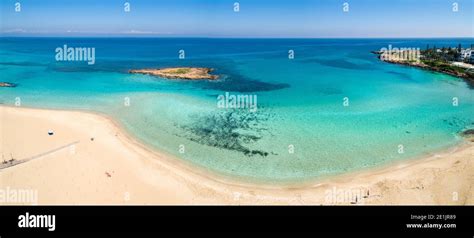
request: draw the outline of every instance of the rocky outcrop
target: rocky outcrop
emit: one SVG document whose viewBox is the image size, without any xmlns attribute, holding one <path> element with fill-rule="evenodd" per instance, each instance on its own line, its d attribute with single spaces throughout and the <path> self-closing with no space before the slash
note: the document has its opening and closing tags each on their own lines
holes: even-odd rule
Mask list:
<svg viewBox="0 0 474 238">
<path fill-rule="evenodd" d="M 0 87 L 16 87 L 16 84 L 12 83 L 4 82 L 0 82 Z"/>
<path fill-rule="evenodd" d="M 135 73 L 151 75 L 169 79 L 175 79 L 196 80 L 217 80 L 219 76 L 210 74 L 212 70 L 211 68 L 189 67 L 172 67 L 174 68 L 151 69 L 143 69 L 129 70 L 129 73 Z"/>
</svg>

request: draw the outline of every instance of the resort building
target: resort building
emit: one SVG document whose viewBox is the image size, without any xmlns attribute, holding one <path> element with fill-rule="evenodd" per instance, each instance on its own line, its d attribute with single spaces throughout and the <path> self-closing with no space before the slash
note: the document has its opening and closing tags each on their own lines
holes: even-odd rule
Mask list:
<svg viewBox="0 0 474 238">
<path fill-rule="evenodd" d="M 465 60 L 473 62 L 472 61 L 473 49 L 467 48 L 469 49 L 465 49 L 461 50 L 460 55 L 460 60 L 465 61 Z"/>
</svg>

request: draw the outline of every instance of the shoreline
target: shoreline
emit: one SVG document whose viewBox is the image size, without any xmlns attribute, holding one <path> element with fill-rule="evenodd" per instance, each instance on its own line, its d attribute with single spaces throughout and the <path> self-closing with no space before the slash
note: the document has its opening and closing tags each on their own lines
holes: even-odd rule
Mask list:
<svg viewBox="0 0 474 238">
<path fill-rule="evenodd" d="M 376 51 L 374 51 L 370 52 L 378 56 L 376 57 L 383 62 L 387 62 L 387 63 L 417 68 L 423 70 L 434 73 L 439 73 L 447 75 L 461 79 L 470 87 L 474 87 L 474 79 L 472 75 L 468 75 L 467 73 L 461 73 L 449 70 L 444 69 L 430 65 L 423 63 L 425 62 L 419 61 L 414 61 L 414 62 L 406 60 L 401 59 L 397 56 L 392 59 L 383 59 L 384 53 Z"/>
<path fill-rule="evenodd" d="M 72 110 L 62 109 L 34 108 L 32 107 L 20 107 L 30 110 L 48 111 L 69 112 L 77 112 L 94 115 L 104 119 L 119 131 L 118 136 L 123 140 L 128 142 L 146 152 L 153 155 L 154 159 L 159 158 L 164 160 L 168 163 L 181 169 L 186 171 L 186 173 L 191 173 L 222 184 L 258 189 L 302 189 L 312 187 L 316 184 L 325 183 L 342 178 L 356 177 L 368 173 L 378 173 L 382 171 L 388 171 L 394 168 L 401 167 L 408 167 L 414 164 L 435 160 L 437 155 L 446 155 L 467 149 L 471 146 L 474 147 L 473 143 L 470 144 L 466 139 L 462 139 L 455 145 L 440 149 L 408 158 L 397 160 L 374 166 L 365 167 L 342 173 L 326 175 L 323 176 L 289 181 L 285 182 L 281 181 L 274 183 L 267 181 L 249 178 L 241 178 L 221 173 L 212 170 L 178 157 L 172 154 L 158 149 L 137 138 L 130 132 L 117 120 L 111 116 L 101 112 L 77 109 Z M 0 110 L 2 107 L 13 108 L 18 108 L 14 106 L 4 105 L 0 105 Z"/>
<path fill-rule="evenodd" d="M 432 67 L 427 65 L 423 65 L 413 64 L 408 62 L 392 61 L 387 60 L 383 60 L 383 61 L 388 63 L 401 65 L 405 66 L 418 68 L 422 70 L 429 71 L 427 72 L 439 73 L 447 75 L 461 79 L 470 87 L 474 87 L 474 79 L 468 76 L 464 75 L 460 75 L 456 73 Z"/>
<path fill-rule="evenodd" d="M 326 204 L 324 197 L 330 187 L 334 186 L 347 189 L 357 187 L 367 187 L 367 191 L 377 189 L 372 186 L 380 182 L 384 182 L 384 178 L 389 175 L 394 176 L 406 173 L 406 170 L 418 170 L 431 164 L 452 162 L 452 158 L 459 156 L 464 158 L 463 162 L 471 167 L 473 162 L 463 157 L 474 155 L 474 144 L 467 141 L 453 148 L 418 157 L 355 171 L 291 185 L 270 185 L 255 183 L 248 183 L 232 179 L 227 176 L 222 176 L 194 165 L 181 159 L 153 149 L 137 140 L 117 121 L 109 116 L 94 112 L 60 110 L 56 109 L 18 108 L 4 105 L 0 105 L 2 125 L 5 117 L 15 118 L 20 115 L 26 119 L 39 118 L 48 120 L 49 114 L 60 114 L 64 117 L 75 118 L 87 118 L 97 122 L 95 126 L 109 135 L 106 140 L 122 146 L 125 153 L 132 155 L 139 160 L 127 161 L 140 170 L 145 170 L 150 177 L 163 176 L 153 175 L 157 172 L 161 174 L 168 174 L 164 180 L 168 180 L 170 185 L 179 185 L 179 187 L 198 187 L 207 191 L 211 191 L 216 196 L 206 199 L 198 199 L 190 204 L 231 204 Z M 144 203 L 139 201 L 130 204 L 189 204 L 185 197 L 189 198 L 189 194 L 182 194 L 179 199 L 173 199 L 164 201 L 151 200 L 145 195 L 139 200 L 150 201 Z M 0 179 L 8 171 L 20 171 L 31 166 L 38 161 L 32 161 L 0 171 Z M 142 182 L 155 188 L 164 186 L 162 181 L 159 185 L 142 175 L 135 179 L 137 184 Z M 382 203 L 376 203 L 380 200 L 368 201 L 374 198 L 369 196 L 366 200 L 368 204 L 394 204 L 387 200 L 382 199 Z M 467 204 L 473 204 L 472 196 L 466 196 Z M 176 188 L 168 188 L 167 192 L 176 193 Z M 0 183 L 0 189 L 8 185 L 8 180 L 4 183 Z M 100 153 L 110 153 L 99 146 Z M 106 204 L 117 204 L 117 202 L 104 200 Z M 90 148 L 88 158 L 93 154 L 94 148 Z M 350 204 L 350 201 L 343 201 L 335 204 Z M 83 127 L 83 124 L 76 124 L 78 131 Z M 66 128 L 71 124 L 61 121 Z M 2 153 L 7 150 L 2 143 Z M 420 175 L 416 173 L 409 176 L 415 177 Z M 103 157 L 102 161 L 111 159 Z M 468 193 L 474 193 L 469 188 Z M 195 191 L 190 194 L 199 193 L 199 191 Z M 1 136 L 6 136 L 4 131 Z M 450 168 L 443 165 L 442 168 Z M 188 193 L 190 189 L 184 189 Z M 65 199 L 65 201 L 77 201 Z M 46 199 L 45 203 L 51 202 Z M 412 202 L 417 203 L 415 198 Z M 8 126 L 10 121 L 6 120 Z"/>
</svg>

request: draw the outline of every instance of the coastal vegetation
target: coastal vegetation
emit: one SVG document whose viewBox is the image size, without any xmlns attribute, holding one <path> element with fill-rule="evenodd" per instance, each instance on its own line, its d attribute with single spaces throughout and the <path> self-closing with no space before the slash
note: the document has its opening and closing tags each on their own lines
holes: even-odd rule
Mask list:
<svg viewBox="0 0 474 238">
<path fill-rule="evenodd" d="M 382 51 L 372 52 L 379 55 L 379 59 L 391 63 L 413 66 L 432 71 L 439 72 L 462 78 L 467 82 L 469 86 L 474 87 L 474 70 L 473 59 L 470 53 L 473 48 L 463 49 L 460 44 L 456 47 L 446 47 L 438 48 L 435 46 L 431 47 L 427 45 L 426 49 L 422 50 L 406 49 L 401 48 L 394 51 Z M 420 55 L 416 58 L 409 58 L 408 55 Z M 466 57 L 464 52 L 469 51 L 469 53 Z M 412 51 L 419 51 L 415 53 Z"/>
<path fill-rule="evenodd" d="M 175 74 L 187 74 L 192 70 L 189 68 L 180 68 L 175 70 L 172 72 Z"/>
</svg>

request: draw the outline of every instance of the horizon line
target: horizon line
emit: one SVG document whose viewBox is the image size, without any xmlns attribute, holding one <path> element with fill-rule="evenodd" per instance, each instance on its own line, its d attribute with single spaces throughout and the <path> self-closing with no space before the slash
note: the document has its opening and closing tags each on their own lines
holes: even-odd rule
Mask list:
<svg viewBox="0 0 474 238">
<path fill-rule="evenodd" d="M 474 36 L 380 36 L 362 37 L 353 36 L 331 37 L 297 37 L 299 36 L 293 37 L 283 36 L 279 37 L 265 36 L 187 36 L 173 35 L 175 36 L 167 35 L 107 35 L 103 34 L 99 35 L 5 35 L 0 33 L 0 38 L 196 38 L 219 39 L 474 39 Z"/>
</svg>

